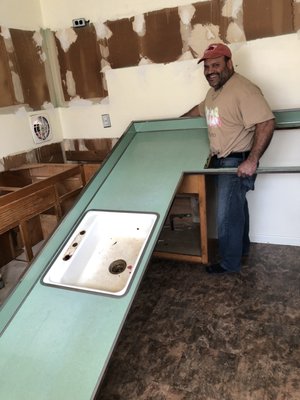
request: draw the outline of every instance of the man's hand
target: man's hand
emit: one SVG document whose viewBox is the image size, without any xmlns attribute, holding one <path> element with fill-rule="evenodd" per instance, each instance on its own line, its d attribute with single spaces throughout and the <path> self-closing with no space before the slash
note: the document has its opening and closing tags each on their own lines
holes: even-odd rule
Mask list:
<svg viewBox="0 0 300 400">
<path fill-rule="evenodd" d="M 240 177 L 248 177 L 253 175 L 254 174 L 255 174 L 257 167 L 257 163 L 258 162 L 247 159 L 242 163 L 239 166 L 237 170 L 237 175 Z"/>
</svg>

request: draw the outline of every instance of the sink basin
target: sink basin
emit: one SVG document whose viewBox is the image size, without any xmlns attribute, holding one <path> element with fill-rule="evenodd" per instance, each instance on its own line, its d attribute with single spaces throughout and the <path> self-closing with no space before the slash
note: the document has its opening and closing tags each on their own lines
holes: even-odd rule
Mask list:
<svg viewBox="0 0 300 400">
<path fill-rule="evenodd" d="M 118 296 L 124 295 L 133 277 L 157 218 L 157 214 L 151 213 L 128 212 L 89 210 L 84 216 L 63 249 L 49 269 L 43 279 L 43 283 L 62 287 L 108 294 Z"/>
</svg>

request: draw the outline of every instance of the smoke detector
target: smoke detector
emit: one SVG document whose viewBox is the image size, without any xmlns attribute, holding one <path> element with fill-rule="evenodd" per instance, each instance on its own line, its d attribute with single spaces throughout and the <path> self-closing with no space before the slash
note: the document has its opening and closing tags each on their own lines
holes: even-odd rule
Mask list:
<svg viewBox="0 0 300 400">
<path fill-rule="evenodd" d="M 48 115 L 44 113 L 34 113 L 29 116 L 31 129 L 34 142 L 37 144 L 39 144 L 52 139 L 52 132 L 50 124 Z"/>
</svg>

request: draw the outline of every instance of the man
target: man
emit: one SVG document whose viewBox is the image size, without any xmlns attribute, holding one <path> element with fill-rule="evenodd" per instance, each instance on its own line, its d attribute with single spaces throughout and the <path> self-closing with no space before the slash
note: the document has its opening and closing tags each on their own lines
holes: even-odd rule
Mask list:
<svg viewBox="0 0 300 400">
<path fill-rule="evenodd" d="M 206 116 L 211 153 L 211 167 L 218 168 L 237 167 L 237 174 L 221 174 L 217 176 L 217 224 L 220 258 L 220 263 L 210 265 L 206 269 L 208 273 L 240 272 L 242 256 L 248 254 L 250 242 L 249 237 L 249 217 L 246 193 L 250 190 L 254 190 L 255 174 L 260 158 L 267 148 L 272 138 L 275 125 L 274 116 L 260 89 L 244 77 L 234 71 L 231 51 L 226 45 L 218 43 L 209 45 L 198 63 L 204 61 L 204 74 L 211 87 L 208 92 L 204 101 L 187 112 L 182 116 Z"/>
</svg>

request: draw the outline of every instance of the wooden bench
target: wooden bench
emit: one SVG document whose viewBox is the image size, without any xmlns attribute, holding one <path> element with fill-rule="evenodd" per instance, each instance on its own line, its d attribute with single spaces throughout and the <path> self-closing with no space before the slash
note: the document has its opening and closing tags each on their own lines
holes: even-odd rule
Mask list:
<svg viewBox="0 0 300 400">
<path fill-rule="evenodd" d="M 62 215 L 59 199 L 55 185 L 51 185 L 24 196 L 21 196 L 13 201 L 0 206 L 0 213 L 1 217 L 0 228 L 0 235 L 18 226 L 19 228 L 28 261 L 31 261 L 33 257 L 31 242 L 27 226 L 28 221 L 46 211 L 53 208 L 58 222 Z"/>
<path fill-rule="evenodd" d="M 68 212 L 73 205 L 76 198 L 86 184 L 91 178 L 99 167 L 99 164 L 86 165 L 60 164 L 29 164 L 3 173 L 6 178 L 1 180 L 0 191 L 2 194 L 0 197 L 0 225 L 1 251 L 3 259 L 2 264 L 3 265 L 16 257 L 16 253 L 11 235 L 17 229 L 21 237 L 21 246 L 24 246 L 28 262 L 33 259 L 32 246 L 42 239 L 46 239 L 57 224 L 62 215 Z M 39 229 L 31 229 L 34 234 L 30 233 L 30 224 L 39 224 Z M 42 228 L 48 224 L 44 229 Z"/>
</svg>

